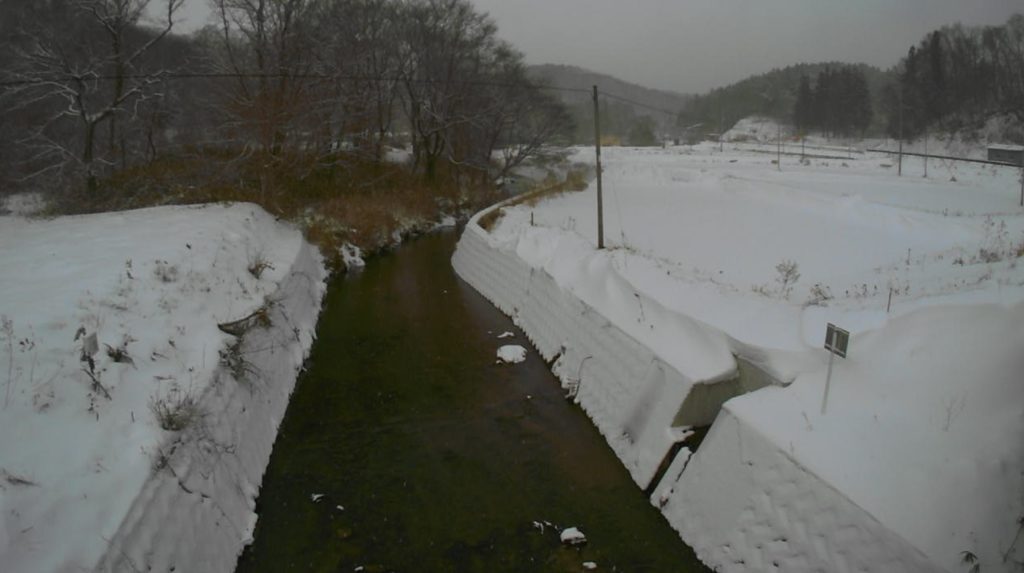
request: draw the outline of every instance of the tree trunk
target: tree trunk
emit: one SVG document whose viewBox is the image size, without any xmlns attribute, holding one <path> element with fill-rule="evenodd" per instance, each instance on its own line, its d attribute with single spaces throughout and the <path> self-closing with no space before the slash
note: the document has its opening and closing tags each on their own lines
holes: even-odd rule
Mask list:
<svg viewBox="0 0 1024 573">
<path fill-rule="evenodd" d="M 82 158 L 82 162 L 86 172 L 86 190 L 91 195 L 97 191 L 98 185 L 96 175 L 94 171 L 94 154 L 95 136 L 97 123 L 87 121 L 85 125 L 85 131 L 84 146 Z"/>
</svg>

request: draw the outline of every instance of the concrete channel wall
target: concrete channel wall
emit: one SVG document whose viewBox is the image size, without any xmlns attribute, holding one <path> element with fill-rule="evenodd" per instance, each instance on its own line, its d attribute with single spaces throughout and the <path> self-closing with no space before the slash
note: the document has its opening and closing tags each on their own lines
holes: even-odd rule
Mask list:
<svg viewBox="0 0 1024 573">
<path fill-rule="evenodd" d="M 693 383 L 675 369 L 570 293 L 563 290 L 545 270 L 532 268 L 511 251 L 493 247 L 477 221 L 485 212 L 470 220 L 451 261 L 457 273 L 516 322 L 546 360 L 553 361 L 553 370 L 568 392 L 575 392 L 576 400 L 588 414 L 641 488 L 648 488 L 675 441 L 672 427 L 705 425 L 711 422 L 720 405 L 712 400 L 703 400 L 685 409 L 689 416 L 680 419 L 679 415 Z"/>
<path fill-rule="evenodd" d="M 241 381 L 222 365 L 198 402 L 204 414 L 202 421 L 167 443 L 161 444 L 154 458 L 153 472 L 110 543 L 96 570 L 106 572 L 168 571 L 226 573 L 233 571 L 239 554 L 251 538 L 256 521 L 255 502 L 279 426 L 298 375 L 312 344 L 324 290 L 325 271 L 317 249 L 304 242 L 285 278 L 271 297 L 270 316 L 272 327 L 252 329 L 245 334 L 240 353 L 245 359 Z"/>
<path fill-rule="evenodd" d="M 796 462 L 785 450 L 776 446 L 731 413 L 728 403 L 719 415 L 704 442 L 683 469 L 669 470 L 654 496 L 664 515 L 703 562 L 723 573 L 760 572 L 819 572 L 938 573 L 944 570 L 833 487 Z"/>
<path fill-rule="evenodd" d="M 452 262 L 457 273 L 516 322 L 522 328 L 568 390 L 575 390 L 577 399 L 640 487 L 653 491 L 651 501 L 706 564 L 722 572 L 942 572 L 920 552 L 842 494 L 802 466 L 777 445 L 764 438 L 729 411 L 727 399 L 772 383 L 767 374 L 738 357 L 737 378 L 696 386 L 652 352 L 560 286 L 544 270 L 531 267 L 516 254 L 512 245 L 499 244 L 476 222 L 500 204 L 475 216 L 465 228 Z M 680 427 L 705 425 L 715 422 L 698 452 L 691 457 L 685 448 L 671 460 L 667 458 Z M 670 461 L 667 471 L 658 476 L 658 466 Z"/>
<path fill-rule="evenodd" d="M 512 253 L 490 248 L 483 230 L 473 221 L 467 226 L 453 258 L 453 266 L 458 274 L 513 319 L 524 331 L 544 358 L 554 362 L 554 370 L 568 390 L 576 391 L 576 398 L 641 487 L 647 487 L 672 442 L 664 430 L 669 426 L 689 387 L 689 383 L 648 351 L 574 297 L 562 291 L 544 271 L 531 268 Z M 669 395 L 658 400 L 663 392 Z"/>
</svg>

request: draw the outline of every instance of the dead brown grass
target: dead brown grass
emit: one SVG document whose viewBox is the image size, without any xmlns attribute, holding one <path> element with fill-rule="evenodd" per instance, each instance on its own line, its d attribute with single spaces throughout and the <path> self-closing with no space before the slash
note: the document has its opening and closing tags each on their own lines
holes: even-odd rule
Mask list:
<svg viewBox="0 0 1024 573">
<path fill-rule="evenodd" d="M 339 155 L 318 161 L 296 154 L 271 157 L 239 157 L 228 150 L 216 148 L 198 148 L 120 171 L 103 181 L 97 193 L 69 192 L 55 198 L 53 214 L 70 214 L 125 210 L 159 205 L 228 202 L 254 202 L 275 215 L 295 222 L 303 227 L 309 240 L 319 246 L 329 261 L 338 262 L 339 248 L 346 243 L 352 243 L 367 253 L 373 253 L 392 244 L 396 233 L 404 236 L 422 230 L 427 222 L 438 220 L 441 214 L 476 208 L 494 200 L 493 189 L 484 186 L 468 189 L 447 181 L 429 183 L 420 175 L 403 166 L 377 163 L 354 156 Z"/>
<path fill-rule="evenodd" d="M 568 171 L 564 179 L 559 181 L 553 177 L 549 177 L 532 190 L 517 197 L 502 207 L 490 211 L 478 220 L 480 227 L 489 232 L 494 228 L 504 215 L 504 208 L 519 205 L 535 206 L 544 199 L 569 192 L 583 191 L 589 184 L 586 172 L 581 169 L 573 169 Z"/>
</svg>

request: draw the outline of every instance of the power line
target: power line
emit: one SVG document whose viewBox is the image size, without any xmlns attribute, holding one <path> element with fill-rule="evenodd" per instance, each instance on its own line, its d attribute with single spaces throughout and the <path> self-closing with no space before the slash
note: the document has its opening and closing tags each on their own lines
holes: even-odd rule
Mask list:
<svg viewBox="0 0 1024 573">
<path fill-rule="evenodd" d="M 321 80 L 326 81 L 359 82 L 380 82 L 407 83 L 425 85 L 456 85 L 505 88 L 521 88 L 527 85 L 537 89 L 567 93 L 590 94 L 591 90 L 582 88 L 562 87 L 543 84 L 529 84 L 483 80 L 443 80 L 394 76 L 378 76 L 364 75 L 307 73 L 303 74 L 275 74 L 244 72 L 166 72 L 154 74 L 98 75 L 57 75 L 0 82 L 0 88 L 11 88 L 37 86 L 77 81 L 84 82 L 101 82 L 122 80 L 135 81 L 149 81 L 203 79 Z M 600 95 L 632 105 L 675 117 L 679 111 L 668 110 L 647 104 L 622 96 L 599 90 Z"/>
<path fill-rule="evenodd" d="M 272 80 L 276 79 L 341 81 L 352 82 L 356 81 L 406 83 L 430 85 L 461 85 L 487 87 L 514 88 L 531 87 L 538 89 L 571 93 L 591 93 L 586 89 L 551 86 L 547 85 L 481 80 L 445 80 L 414 78 L 399 76 L 374 76 L 364 75 L 307 73 L 303 74 L 272 74 L 245 72 L 167 72 L 152 74 L 100 75 L 57 75 L 0 82 L 0 88 L 22 87 L 72 82 L 93 82 L 122 80 L 137 81 L 157 81 L 171 79 L 257 79 Z"/>
<path fill-rule="evenodd" d="M 613 99 L 639 107 L 669 115 L 674 117 L 678 115 L 679 111 L 672 111 L 650 105 L 631 99 L 621 96 L 605 92 L 599 90 L 600 94 L 611 99 Z"/>
</svg>

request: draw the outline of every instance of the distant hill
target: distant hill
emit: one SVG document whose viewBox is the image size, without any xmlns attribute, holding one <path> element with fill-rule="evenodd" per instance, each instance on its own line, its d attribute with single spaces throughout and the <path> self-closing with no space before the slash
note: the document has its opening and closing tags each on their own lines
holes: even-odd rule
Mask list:
<svg viewBox="0 0 1024 573">
<path fill-rule="evenodd" d="M 569 65 L 542 64 L 528 67 L 527 73 L 534 81 L 551 87 L 590 90 L 595 84 L 602 92 L 637 102 L 643 105 L 637 105 L 610 98 L 604 98 L 602 117 L 602 133 L 626 142 L 632 138 L 635 144 L 641 144 L 636 139 L 648 139 L 637 134 L 642 131 L 664 135 L 675 130 L 678 113 L 686 106 L 690 96 L 670 91 L 653 89 L 624 81 L 612 76 Z M 589 93 L 555 92 L 558 97 L 569 107 L 577 121 L 577 142 L 582 143 L 592 141 L 592 101 Z M 648 108 L 654 108 L 665 112 L 656 111 Z"/>
<path fill-rule="evenodd" d="M 653 89 L 621 80 L 612 76 L 595 72 L 578 67 L 565 65 L 544 64 L 528 66 L 527 72 L 531 79 L 555 87 L 590 90 L 593 85 L 597 85 L 599 90 L 639 102 L 649 106 L 677 112 L 683 108 L 690 96 L 671 91 Z M 590 101 L 587 94 L 563 93 L 563 101 L 574 103 L 582 101 Z"/>
<path fill-rule="evenodd" d="M 719 128 L 719 121 L 723 124 L 721 128 L 725 132 L 740 119 L 755 115 L 790 121 L 801 77 L 807 75 L 812 82 L 823 69 L 853 66 L 865 75 L 872 98 L 873 106 L 876 111 L 880 109 L 882 90 L 895 79 L 895 72 L 887 71 L 865 64 L 849 64 L 837 62 L 803 63 L 773 70 L 766 73 L 750 77 L 725 87 L 715 89 L 689 99 L 679 121 L 684 125 L 702 124 L 701 132 L 716 132 Z M 876 113 L 876 130 L 880 128 L 881 114 Z"/>
</svg>

